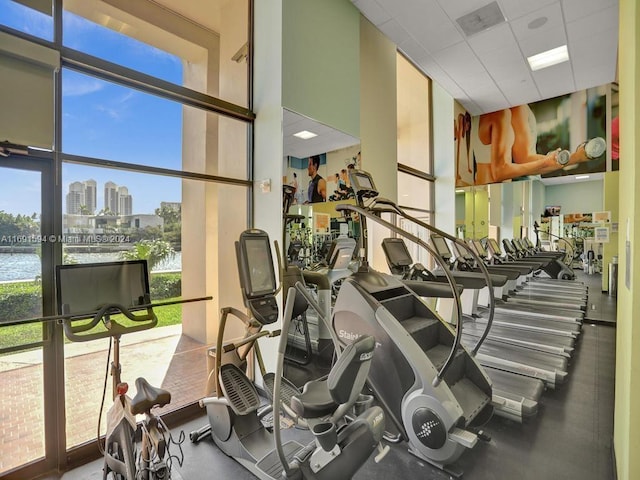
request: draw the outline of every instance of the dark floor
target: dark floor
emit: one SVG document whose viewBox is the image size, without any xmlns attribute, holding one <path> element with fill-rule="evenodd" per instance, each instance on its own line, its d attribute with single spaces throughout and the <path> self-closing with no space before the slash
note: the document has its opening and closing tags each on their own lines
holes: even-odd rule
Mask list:
<svg viewBox="0 0 640 480">
<path fill-rule="evenodd" d="M 577 274 L 578 280 L 589 286 L 589 301 L 586 316 L 587 320 L 592 320 L 596 322 L 615 322 L 617 304 L 616 297 L 607 293 L 601 291 L 602 287 L 602 278 L 601 274 L 594 274 L 590 275 L 585 273 L 581 270 L 575 270 Z"/>
<path fill-rule="evenodd" d="M 608 480 L 614 478 L 611 448 L 613 424 L 615 349 L 615 299 L 601 292 L 600 277 L 596 275 L 584 275 L 579 272 L 579 279 L 589 285 L 589 317 L 599 323 L 586 322 L 576 352 L 573 357 L 568 382 L 557 390 L 545 392 L 538 417 L 523 425 L 494 416 L 484 429 L 493 436 L 490 442 L 480 444 L 462 456 L 457 465 L 465 471 L 465 478 L 477 480 L 526 480 L 553 479 Z M 221 453 L 208 438 L 195 445 L 185 441 L 185 464 L 178 469 L 183 479 L 194 480 L 215 478 L 226 479 L 249 479 L 254 477 L 233 460 Z M 391 445 L 391 452 L 377 465 L 370 459 L 354 478 L 359 479 L 450 479 L 449 475 L 437 470 L 409 454 L 405 444 Z M 101 478 L 101 462 L 97 461 L 63 475 L 61 479 L 68 480 Z M 186 423 L 181 428 L 187 433 L 207 422 L 204 416 Z"/>
</svg>

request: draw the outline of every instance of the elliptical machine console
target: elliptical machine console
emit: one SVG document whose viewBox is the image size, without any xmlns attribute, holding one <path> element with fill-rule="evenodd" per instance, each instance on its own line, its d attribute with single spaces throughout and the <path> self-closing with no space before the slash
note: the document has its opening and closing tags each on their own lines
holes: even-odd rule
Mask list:
<svg viewBox="0 0 640 480">
<path fill-rule="evenodd" d="M 265 232 L 258 230 L 250 230 L 243 233 L 240 241 L 236 243 L 236 255 L 242 292 L 245 304 L 255 319 L 263 325 L 274 323 L 278 318 L 278 309 L 276 297 L 277 288 L 273 264 L 271 261 L 269 238 Z"/>
</svg>

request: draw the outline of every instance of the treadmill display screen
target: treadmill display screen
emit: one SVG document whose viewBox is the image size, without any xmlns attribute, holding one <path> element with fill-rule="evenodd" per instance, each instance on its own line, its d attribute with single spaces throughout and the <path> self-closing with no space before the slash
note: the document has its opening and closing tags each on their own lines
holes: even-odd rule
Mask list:
<svg viewBox="0 0 640 480">
<path fill-rule="evenodd" d="M 449 249 L 448 245 L 446 241 L 443 237 L 435 235 L 431 235 L 431 240 L 437 253 L 444 258 L 451 258 L 451 253 Z"/>
<path fill-rule="evenodd" d="M 384 247 L 388 260 L 392 266 L 396 267 L 409 266 L 412 264 L 412 259 L 406 246 L 406 245 L 402 239 L 386 239 L 384 242 Z"/>
<path fill-rule="evenodd" d="M 501 250 L 499 246 L 499 245 L 495 239 L 490 238 L 488 240 L 490 247 L 495 254 L 499 255 L 501 254 Z"/>
<path fill-rule="evenodd" d="M 457 257 L 463 258 L 468 257 L 470 256 L 467 248 L 466 248 L 459 244 L 455 242 L 451 245 L 453 245 L 454 250 Z"/>
<path fill-rule="evenodd" d="M 365 191 L 375 191 L 375 186 L 372 179 L 370 175 L 365 172 L 359 171 L 352 171 L 351 176 L 353 187 L 356 192 Z"/>
<path fill-rule="evenodd" d="M 478 256 L 482 257 L 486 257 L 487 255 L 486 249 L 485 249 L 480 240 L 473 240 L 474 247 Z"/>
</svg>

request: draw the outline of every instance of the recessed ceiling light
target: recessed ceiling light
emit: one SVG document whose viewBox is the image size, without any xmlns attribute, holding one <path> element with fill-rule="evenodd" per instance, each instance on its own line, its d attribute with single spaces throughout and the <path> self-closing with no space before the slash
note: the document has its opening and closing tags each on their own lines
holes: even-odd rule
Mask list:
<svg viewBox="0 0 640 480">
<path fill-rule="evenodd" d="M 567 45 L 565 45 L 528 57 L 527 59 L 532 70 L 534 71 L 549 67 L 569 60 Z"/>
<path fill-rule="evenodd" d="M 464 193 L 464 190 L 463 190 L 457 189 L 459 190 L 455 190 L 455 193 Z"/>
<path fill-rule="evenodd" d="M 318 135 L 314 133 L 306 130 L 303 130 L 292 135 L 294 136 L 305 140 L 313 138 L 317 136 Z"/>
<path fill-rule="evenodd" d="M 575 180 L 579 180 L 591 178 L 590 177 L 589 175 L 577 175 L 579 176 L 575 176 Z"/>
</svg>

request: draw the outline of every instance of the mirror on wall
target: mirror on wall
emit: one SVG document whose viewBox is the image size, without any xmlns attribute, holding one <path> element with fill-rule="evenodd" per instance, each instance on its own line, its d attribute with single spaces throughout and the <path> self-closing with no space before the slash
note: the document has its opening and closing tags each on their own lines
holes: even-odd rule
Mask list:
<svg viewBox="0 0 640 480">
<path fill-rule="evenodd" d="M 359 230 L 351 219 L 344 219 L 335 209 L 335 204 L 354 199 L 347 172 L 351 168 L 360 168 L 360 140 L 357 138 L 294 112 L 284 109 L 283 113 L 284 125 L 283 131 L 284 173 L 283 183 L 295 189 L 289 208 L 289 214 L 297 216 L 288 222 L 288 244 L 292 240 L 300 243 L 299 256 L 290 260 L 299 263 L 302 268 L 308 268 L 322 261 L 328 247 L 333 239 L 340 235 L 357 236 Z"/>
<path fill-rule="evenodd" d="M 296 267 L 301 270 L 307 287 L 329 319 L 331 303 L 341 282 L 355 267 L 352 257 L 357 255 L 360 232 L 359 223 L 355 216 L 347 218 L 335 210 L 338 203 L 355 202 L 348 174 L 349 168 L 360 168 L 360 140 L 352 136 L 297 113 L 283 109 L 283 184 L 284 234 L 282 249 L 283 257 L 288 267 Z M 331 336 L 313 308 L 309 307 L 306 312 L 293 320 L 288 335 L 287 364 L 304 366 L 313 362 L 316 367 L 330 367 L 333 351 Z M 316 285 L 319 272 L 329 279 L 329 286 L 324 284 Z M 295 376 L 300 370 L 293 368 L 284 373 Z M 296 268 L 289 268 L 286 278 L 292 278 Z"/>
</svg>

